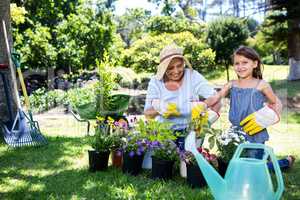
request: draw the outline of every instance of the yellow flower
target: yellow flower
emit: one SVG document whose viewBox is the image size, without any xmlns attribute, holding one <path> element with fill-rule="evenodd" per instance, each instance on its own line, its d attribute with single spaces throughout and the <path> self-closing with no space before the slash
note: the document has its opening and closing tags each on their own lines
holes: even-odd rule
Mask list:
<svg viewBox="0 0 300 200">
<path fill-rule="evenodd" d="M 109 125 L 113 125 L 114 121 L 114 119 L 112 117 L 108 116 L 108 123 Z"/>
<path fill-rule="evenodd" d="M 192 120 L 195 119 L 197 119 L 200 115 L 202 113 L 205 111 L 205 106 L 203 104 L 199 104 L 195 106 L 192 108 Z"/>
<path fill-rule="evenodd" d="M 208 123 L 208 113 L 204 105 L 201 104 L 194 106 L 192 109 L 191 117 L 192 123 L 193 128 L 196 133 L 196 134 L 198 138 L 200 136 L 203 125 L 209 124 Z"/>
<path fill-rule="evenodd" d="M 96 118 L 99 122 L 103 122 L 105 119 L 105 118 L 101 116 L 97 116 Z"/>
</svg>

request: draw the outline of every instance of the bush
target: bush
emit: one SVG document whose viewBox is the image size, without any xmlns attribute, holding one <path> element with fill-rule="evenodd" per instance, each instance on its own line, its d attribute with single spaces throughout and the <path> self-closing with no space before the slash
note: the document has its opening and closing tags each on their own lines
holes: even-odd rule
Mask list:
<svg viewBox="0 0 300 200">
<path fill-rule="evenodd" d="M 159 63 L 159 54 L 163 47 L 172 43 L 175 43 L 179 46 L 184 48 L 184 53 L 191 63 L 195 68 L 205 72 L 206 68 L 214 67 L 214 56 L 212 50 L 208 50 L 209 48 L 207 44 L 200 39 L 195 38 L 193 34 L 189 32 L 183 32 L 181 33 L 176 33 L 172 34 L 168 33 L 164 33 L 160 35 L 154 36 L 149 35 L 141 39 L 136 41 L 129 49 L 125 50 L 122 56 L 123 58 L 123 66 L 129 67 L 133 69 L 138 72 L 156 72 L 156 68 Z M 205 49 L 207 52 L 203 52 Z"/>
<path fill-rule="evenodd" d="M 67 96 L 65 92 L 61 90 L 56 90 L 46 91 L 44 88 L 40 88 L 33 92 L 32 95 L 29 96 L 29 99 L 33 112 L 43 112 L 55 107 L 64 103 L 67 98 Z M 24 98 L 21 99 L 24 101 Z"/>
</svg>

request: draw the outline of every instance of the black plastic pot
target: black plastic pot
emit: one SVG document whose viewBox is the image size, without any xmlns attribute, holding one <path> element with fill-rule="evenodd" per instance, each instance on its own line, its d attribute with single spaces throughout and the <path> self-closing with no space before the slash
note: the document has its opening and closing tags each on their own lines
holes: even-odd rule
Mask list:
<svg viewBox="0 0 300 200">
<path fill-rule="evenodd" d="M 228 169 L 228 162 L 223 161 L 225 160 L 219 159 L 218 160 L 218 170 L 220 175 L 224 178 L 226 173 L 227 167 Z"/>
<path fill-rule="evenodd" d="M 187 164 L 187 182 L 191 187 L 196 188 L 201 188 L 207 185 L 206 181 L 198 165 L 196 164 Z"/>
<path fill-rule="evenodd" d="M 151 178 L 156 179 L 162 179 L 167 180 L 172 178 L 173 174 L 173 169 L 174 161 L 170 161 L 162 160 L 152 156 L 152 163 Z"/>
<path fill-rule="evenodd" d="M 89 159 L 89 171 L 93 172 L 98 171 L 103 171 L 107 169 L 108 167 L 108 161 L 110 152 L 109 151 L 105 152 L 99 152 L 94 150 L 90 150 L 88 151 Z"/>
<path fill-rule="evenodd" d="M 135 154 L 134 156 L 130 157 L 128 153 L 125 153 L 123 156 L 123 164 L 122 169 L 123 173 L 128 173 L 135 176 L 139 174 L 141 171 L 142 167 L 143 157 L 145 155 L 137 155 Z"/>
</svg>

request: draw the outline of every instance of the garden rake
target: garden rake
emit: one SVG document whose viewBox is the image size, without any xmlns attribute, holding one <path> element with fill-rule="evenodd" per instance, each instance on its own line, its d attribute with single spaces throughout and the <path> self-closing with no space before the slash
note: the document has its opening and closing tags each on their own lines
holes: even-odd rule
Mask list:
<svg viewBox="0 0 300 200">
<path fill-rule="evenodd" d="M 6 46 L 7 54 L 9 58 L 9 65 L 13 83 L 15 95 L 17 100 L 18 110 L 15 118 L 11 126 L 8 127 L 7 125 L 3 124 L 2 125 L 4 132 L 4 139 L 8 145 L 13 147 L 30 146 L 38 146 L 47 144 L 47 140 L 45 138 L 41 133 L 38 122 L 33 120 L 32 112 L 31 111 L 30 104 L 22 73 L 20 67 L 20 56 L 17 54 L 11 54 L 8 41 L 5 23 L 3 20 L 3 29 Z M 25 100 L 25 104 L 28 111 L 28 115 L 24 112 L 21 106 L 20 98 L 18 93 L 16 77 L 14 71 L 13 64 L 15 65 L 19 78 L 21 87 Z"/>
</svg>

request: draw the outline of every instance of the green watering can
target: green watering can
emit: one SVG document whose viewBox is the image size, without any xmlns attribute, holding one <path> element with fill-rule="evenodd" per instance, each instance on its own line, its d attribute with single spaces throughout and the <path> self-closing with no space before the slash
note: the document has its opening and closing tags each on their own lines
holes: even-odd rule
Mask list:
<svg viewBox="0 0 300 200">
<path fill-rule="evenodd" d="M 205 179 L 212 192 L 213 196 L 217 200 L 279 200 L 284 190 L 284 185 L 282 175 L 276 158 L 271 148 L 262 144 L 248 143 L 240 144 L 230 162 L 224 178 L 224 180 L 219 174 L 196 149 L 195 140 L 195 132 L 191 130 L 185 141 L 185 150 L 192 152 L 195 157 Z M 242 158 L 240 156 L 244 149 L 264 149 L 264 155 L 263 159 L 249 158 Z M 272 181 L 267 165 L 267 160 L 269 156 L 273 162 L 277 183 L 277 190 L 274 192 Z"/>
</svg>

